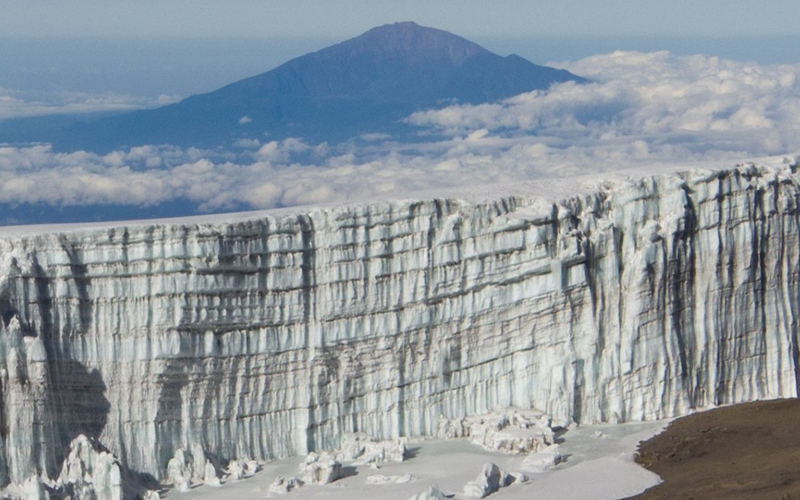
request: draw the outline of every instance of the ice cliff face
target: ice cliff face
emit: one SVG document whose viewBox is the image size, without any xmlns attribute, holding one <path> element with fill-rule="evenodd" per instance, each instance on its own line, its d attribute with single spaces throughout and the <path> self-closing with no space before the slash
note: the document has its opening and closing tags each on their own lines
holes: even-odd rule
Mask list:
<svg viewBox="0 0 800 500">
<path fill-rule="evenodd" d="M 337 447 L 344 432 L 362 432 L 378 439 L 435 434 L 441 418 L 455 419 L 507 407 L 537 408 L 559 420 L 585 423 L 659 418 L 681 414 L 693 407 L 797 394 L 800 287 L 800 183 L 794 167 L 788 165 L 690 173 L 608 183 L 594 191 L 551 203 L 532 196 L 512 196 L 485 203 L 450 201 L 386 202 L 220 224 L 177 223 L 0 238 L 0 482 L 21 484 L 38 473 L 56 479 L 74 438 L 82 434 L 103 444 L 124 467 L 164 480 L 177 449 L 201 474 L 210 463 L 284 456 Z"/>
</svg>

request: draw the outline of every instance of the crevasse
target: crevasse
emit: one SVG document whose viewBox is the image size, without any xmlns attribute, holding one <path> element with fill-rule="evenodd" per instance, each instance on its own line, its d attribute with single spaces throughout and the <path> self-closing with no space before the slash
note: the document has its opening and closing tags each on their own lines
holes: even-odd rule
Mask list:
<svg viewBox="0 0 800 500">
<path fill-rule="evenodd" d="M 57 478 L 72 440 L 81 433 L 103 444 L 126 468 L 164 478 L 168 463 L 180 447 L 203 461 L 280 457 L 335 447 L 344 432 L 363 432 L 378 439 L 435 434 L 439 418 L 479 415 L 501 407 L 537 408 L 564 422 L 594 423 L 660 418 L 683 414 L 695 407 L 798 395 L 798 308 L 800 304 L 800 186 L 795 166 L 747 166 L 721 171 L 697 171 L 606 183 L 595 190 L 552 203 L 520 194 L 482 203 L 448 200 L 375 202 L 225 223 L 177 222 L 10 236 L 0 238 L 0 483 L 22 483 L 37 472 Z"/>
</svg>

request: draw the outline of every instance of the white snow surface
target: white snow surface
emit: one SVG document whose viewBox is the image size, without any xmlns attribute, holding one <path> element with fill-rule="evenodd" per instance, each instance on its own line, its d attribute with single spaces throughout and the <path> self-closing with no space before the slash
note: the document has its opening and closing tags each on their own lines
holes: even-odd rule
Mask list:
<svg viewBox="0 0 800 500">
<path fill-rule="evenodd" d="M 699 407 L 797 395 L 800 285 L 800 180 L 795 161 L 767 159 L 730 168 L 713 165 L 672 167 L 569 180 L 557 179 L 395 200 L 203 218 L 110 224 L 4 228 L 0 237 L 0 417 L 5 430 L 0 441 L 0 484 L 22 485 L 32 477 L 57 479 L 73 439 L 82 434 L 103 446 L 125 470 L 167 481 L 170 461 L 176 457 L 189 482 L 213 481 L 214 470 L 247 477 L 256 462 L 336 449 L 345 433 L 362 432 L 379 441 L 436 435 L 442 418 L 453 421 L 512 407 L 539 410 L 557 422 L 589 424 L 655 420 L 681 415 Z M 618 463 L 605 459 L 582 467 L 599 474 Z M 485 461 L 468 474 L 474 479 Z"/>
<path fill-rule="evenodd" d="M 447 440 L 433 439 L 416 440 L 409 444 L 415 456 L 404 463 L 389 463 L 382 465 L 380 470 L 372 470 L 367 466 L 346 464 L 346 477 L 326 486 L 306 485 L 285 494 L 270 492 L 270 484 L 279 476 L 293 473 L 302 458 L 286 459 L 266 464 L 263 470 L 248 480 L 225 483 L 222 488 L 199 487 L 188 493 L 167 492 L 166 499 L 217 500 L 230 497 L 245 500 L 266 498 L 347 500 L 356 499 L 408 500 L 434 486 L 452 500 L 464 500 L 469 498 L 461 493 L 465 485 L 477 478 L 486 463 L 494 463 L 506 472 L 520 471 L 527 474 L 528 482 L 506 486 L 487 498 L 502 500 L 518 500 L 534 498 L 551 498 L 561 500 L 616 500 L 637 494 L 662 482 L 658 476 L 635 464 L 633 457 L 639 442 L 657 434 L 667 425 L 666 421 L 655 422 L 579 427 L 569 429 L 562 437 L 561 452 L 568 458 L 552 470 L 539 473 L 528 473 L 524 466 L 525 455 L 512 456 L 486 450 L 464 439 Z M 411 482 L 390 482 L 381 480 L 381 476 L 400 477 L 411 475 Z M 603 437 L 596 437 L 595 432 L 601 428 Z"/>
</svg>

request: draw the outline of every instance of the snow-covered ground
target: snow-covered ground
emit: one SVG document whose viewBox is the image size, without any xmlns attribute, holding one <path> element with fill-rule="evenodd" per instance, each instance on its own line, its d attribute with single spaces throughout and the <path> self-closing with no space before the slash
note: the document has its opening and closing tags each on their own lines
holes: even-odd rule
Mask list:
<svg viewBox="0 0 800 500">
<path fill-rule="evenodd" d="M 364 465 L 344 463 L 346 477 L 326 486 L 306 485 L 287 494 L 270 493 L 269 486 L 279 476 L 290 476 L 296 473 L 302 457 L 266 463 L 262 471 L 244 480 L 227 482 L 220 487 L 198 486 L 187 492 L 168 491 L 164 496 L 168 499 L 202 500 L 284 498 L 292 500 L 322 499 L 333 500 L 371 499 L 390 500 L 405 500 L 435 484 L 446 496 L 456 499 L 468 498 L 459 494 L 466 483 L 475 479 L 485 463 L 492 462 L 505 471 L 523 471 L 530 478 L 527 483 L 510 485 L 491 495 L 491 499 L 506 500 L 540 498 L 566 500 L 607 500 L 627 498 L 661 482 L 658 476 L 635 464 L 633 458 L 639 442 L 660 433 L 668 421 L 578 427 L 571 428 L 559 437 L 559 451 L 567 459 L 552 470 L 538 473 L 527 472 L 523 463 L 527 455 L 506 455 L 485 450 L 465 439 L 447 440 L 418 440 L 408 443 L 412 457 L 403 463 L 383 463 L 378 471 Z M 368 484 L 371 476 L 403 476 L 412 475 L 411 482 L 396 484 Z"/>
</svg>

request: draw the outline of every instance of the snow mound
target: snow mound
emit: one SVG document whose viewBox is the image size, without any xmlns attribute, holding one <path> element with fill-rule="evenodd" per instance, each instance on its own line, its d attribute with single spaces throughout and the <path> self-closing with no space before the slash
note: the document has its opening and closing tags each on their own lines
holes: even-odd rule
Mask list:
<svg viewBox="0 0 800 500">
<path fill-rule="evenodd" d="M 320 454 L 311 452 L 299 466 L 299 478 L 303 483 L 310 484 L 319 484 L 324 485 L 329 484 L 341 478 L 343 474 L 341 463 L 329 454 L 324 452 Z"/>
<path fill-rule="evenodd" d="M 444 439 L 461 438 L 469 438 L 471 442 L 491 451 L 497 451 L 508 454 L 519 454 L 535 452 L 546 448 L 555 443 L 555 437 L 551 425 L 550 417 L 539 412 L 509 409 L 502 412 L 476 417 L 468 417 L 454 420 L 440 419 L 437 436 Z"/>
<path fill-rule="evenodd" d="M 234 460 L 229 462 L 227 470 L 228 478 L 234 480 L 240 480 L 252 476 L 260 470 L 260 465 L 255 460 Z"/>
<path fill-rule="evenodd" d="M 291 492 L 291 491 L 300 487 L 304 484 L 301 480 L 295 477 L 287 478 L 282 476 L 278 476 L 269 487 L 270 493 L 285 494 Z"/>
<path fill-rule="evenodd" d="M 426 491 L 413 496 L 408 500 L 446 500 L 446 498 L 439 489 L 435 486 L 430 486 Z"/>
<path fill-rule="evenodd" d="M 189 454 L 179 447 L 175 452 L 175 456 L 168 462 L 167 471 L 167 478 L 166 483 L 172 485 L 177 491 L 185 492 L 190 490 L 193 482 L 194 470 Z"/>
<path fill-rule="evenodd" d="M 120 464 L 114 455 L 106 451 L 95 441 L 84 435 L 80 435 L 71 442 L 69 455 L 63 463 L 62 470 L 57 481 L 57 488 L 74 500 L 121 500 L 123 496 L 122 469 Z"/>
<path fill-rule="evenodd" d="M 481 472 L 474 481 L 467 483 L 462 490 L 462 495 L 471 498 L 483 498 L 497 492 L 502 488 L 515 484 L 519 484 L 528 482 L 529 478 L 522 473 L 517 472 L 507 473 L 502 470 L 494 463 L 485 463 Z"/>
<path fill-rule="evenodd" d="M 357 460 L 361 463 L 404 462 L 407 452 L 407 439 L 405 438 L 383 441 L 379 441 L 364 433 L 348 433 L 343 436 L 340 451 L 336 457 L 338 461 L 353 460 Z"/>
<path fill-rule="evenodd" d="M 204 468 L 203 480 L 204 484 L 211 486 L 221 486 L 221 484 L 216 466 L 209 460 L 206 460 Z"/>
<path fill-rule="evenodd" d="M 539 473 L 541 472 L 545 472 L 554 468 L 565 460 L 564 456 L 560 454 L 558 444 L 554 444 L 539 451 L 531 453 L 523 462 L 522 466 L 526 471 Z"/>
<path fill-rule="evenodd" d="M 400 476 L 396 475 L 389 476 L 385 475 L 376 475 L 367 477 L 365 481 L 366 484 L 374 485 L 393 484 L 406 484 L 411 482 L 415 479 L 413 475 L 409 474 L 405 474 Z"/>
<path fill-rule="evenodd" d="M 483 469 L 476 479 L 466 484 L 462 490 L 462 494 L 467 497 L 474 498 L 484 498 L 489 495 L 496 492 L 503 486 L 504 475 L 498 466 L 492 463 L 488 463 L 484 465 Z"/>
</svg>

